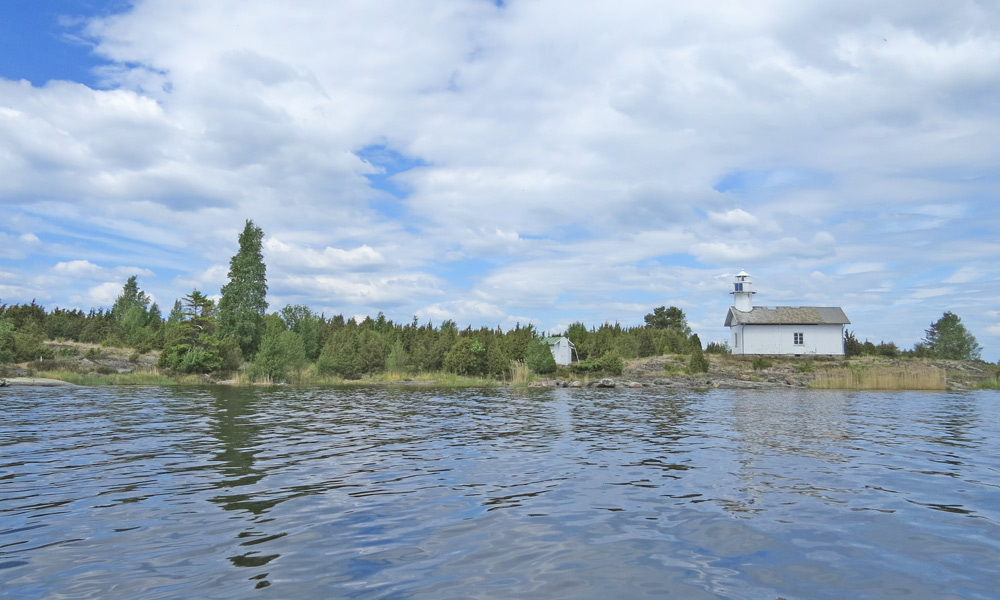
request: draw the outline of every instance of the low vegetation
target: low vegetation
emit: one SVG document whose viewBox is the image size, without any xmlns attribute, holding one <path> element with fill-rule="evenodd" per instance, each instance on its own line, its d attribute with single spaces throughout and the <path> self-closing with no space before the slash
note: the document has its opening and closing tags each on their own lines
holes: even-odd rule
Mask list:
<svg viewBox="0 0 1000 600">
<path fill-rule="evenodd" d="M 885 365 L 875 366 L 860 364 L 849 364 L 833 369 L 827 368 L 817 374 L 809 386 L 815 389 L 887 390 L 947 390 L 947 379 L 945 369 L 931 365 L 905 363 L 900 365 Z"/>
</svg>

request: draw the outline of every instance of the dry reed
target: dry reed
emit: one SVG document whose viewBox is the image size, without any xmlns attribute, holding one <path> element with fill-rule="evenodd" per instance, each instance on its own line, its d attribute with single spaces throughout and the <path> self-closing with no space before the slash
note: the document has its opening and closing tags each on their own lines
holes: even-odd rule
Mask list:
<svg viewBox="0 0 1000 600">
<path fill-rule="evenodd" d="M 523 361 L 515 360 L 511 360 L 511 385 L 517 387 L 523 387 L 527 386 L 531 379 L 531 371 Z"/>
<path fill-rule="evenodd" d="M 945 370 L 935 366 L 925 365 L 876 366 L 852 365 L 846 368 L 828 369 L 818 372 L 815 378 L 810 384 L 810 388 L 821 389 L 876 390 L 945 390 L 947 386 Z"/>
</svg>

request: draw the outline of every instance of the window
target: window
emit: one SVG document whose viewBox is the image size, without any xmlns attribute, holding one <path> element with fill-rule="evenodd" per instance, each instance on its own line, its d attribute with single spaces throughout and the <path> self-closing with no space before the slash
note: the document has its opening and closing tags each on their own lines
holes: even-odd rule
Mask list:
<svg viewBox="0 0 1000 600">
<path fill-rule="evenodd" d="M 738 292 L 742 292 L 743 290 L 743 283 L 739 282 L 737 283 L 735 283 L 735 291 Z"/>
<path fill-rule="evenodd" d="M 804 334 L 800 332 L 794 332 L 793 337 L 794 345 L 804 345 Z"/>
</svg>

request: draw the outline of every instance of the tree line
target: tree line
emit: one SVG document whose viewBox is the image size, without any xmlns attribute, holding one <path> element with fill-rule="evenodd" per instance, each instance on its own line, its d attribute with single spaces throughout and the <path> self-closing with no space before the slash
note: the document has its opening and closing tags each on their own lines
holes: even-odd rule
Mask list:
<svg viewBox="0 0 1000 600">
<path fill-rule="evenodd" d="M 449 319 L 436 326 L 430 322 L 394 322 L 382 313 L 360 319 L 320 315 L 303 305 L 289 305 L 268 314 L 266 268 L 262 253 L 263 231 L 247 219 L 217 303 L 196 288 L 175 302 L 167 314 L 140 289 L 136 275 L 128 278 L 110 310 L 46 309 L 34 303 L 0 307 L 0 363 L 22 362 L 53 357 L 53 351 L 43 342 L 60 339 L 134 349 L 138 354 L 159 350 L 159 367 L 181 373 L 226 373 L 242 368 L 254 379 L 282 380 L 310 368 L 318 375 L 351 379 L 386 371 L 418 374 L 444 371 L 467 376 L 505 378 L 519 362 L 538 374 L 551 374 L 558 369 L 542 333 L 529 324 L 504 331 L 500 328 L 461 329 Z M 660 306 L 644 317 L 644 326 L 628 327 L 606 322 L 597 327 L 574 321 L 563 334 L 575 344 L 576 361 L 568 369 L 575 374 L 621 374 L 626 359 L 675 354 L 688 355 L 688 371 L 703 372 L 709 368 L 703 352 L 729 354 L 728 344 L 712 342 L 705 349 L 697 335 L 692 332 L 681 308 Z M 978 359 L 981 348 L 956 315 L 948 312 L 926 331 L 927 336 L 910 351 L 900 350 L 893 342 L 859 342 L 851 331 L 845 333 L 846 356 L 870 355 Z"/>
<path fill-rule="evenodd" d="M 137 354 L 160 350 L 159 367 L 181 373 L 220 373 L 244 368 L 252 379 L 282 380 L 311 367 L 317 375 L 353 379 L 379 372 L 427 373 L 443 371 L 468 376 L 506 378 L 519 361 L 538 374 L 554 373 L 557 367 L 543 335 L 531 323 L 504 331 L 500 328 L 460 329 L 452 319 L 441 323 L 395 322 L 381 313 L 360 319 L 318 314 L 305 305 L 289 305 L 268 314 L 266 268 L 262 254 L 263 232 L 248 219 L 217 303 L 197 289 L 176 300 L 165 317 L 160 307 L 140 288 L 137 276 L 129 276 L 111 309 L 55 309 L 48 311 L 35 303 L 0 307 L 0 362 L 19 362 L 53 357 L 53 351 L 43 343 L 48 340 L 65 340 L 136 349 Z M 702 354 L 701 341 L 691 331 L 681 308 L 659 307 L 645 317 L 645 327 L 623 327 L 618 323 L 587 327 L 583 322 L 574 322 L 564 334 L 574 343 L 577 359 L 569 369 L 576 374 L 621 374 L 625 359 L 666 354 Z"/>
<path fill-rule="evenodd" d="M 846 357 L 859 356 L 880 356 L 892 358 L 900 357 L 952 359 L 957 360 L 980 360 L 982 349 L 975 337 L 964 325 L 959 317 L 950 311 L 946 311 L 939 320 L 931 324 L 925 332 L 925 337 L 908 350 L 901 349 L 893 342 L 882 341 L 877 345 L 867 340 L 860 342 L 852 331 L 845 331 L 845 353 Z"/>
</svg>

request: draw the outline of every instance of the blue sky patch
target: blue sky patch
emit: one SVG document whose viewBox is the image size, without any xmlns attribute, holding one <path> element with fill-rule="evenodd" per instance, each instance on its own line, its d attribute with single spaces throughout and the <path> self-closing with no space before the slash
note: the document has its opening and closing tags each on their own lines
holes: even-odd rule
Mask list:
<svg viewBox="0 0 1000 600">
<path fill-rule="evenodd" d="M 401 201 L 409 196 L 410 190 L 394 177 L 399 174 L 418 167 L 427 166 L 427 162 L 419 158 L 409 157 L 388 147 L 384 144 L 367 146 L 356 152 L 357 156 L 378 169 L 377 173 L 365 174 L 372 188 L 384 193 L 371 201 L 370 206 L 389 219 L 400 219 L 406 215 L 406 207 Z"/>
<path fill-rule="evenodd" d="M 419 158 L 406 156 L 390 148 L 384 144 L 366 146 L 355 153 L 359 157 L 380 170 L 376 173 L 364 175 L 371 183 L 371 188 L 386 192 L 400 199 L 407 197 L 410 191 L 398 181 L 393 179 L 395 175 L 418 167 L 429 166 L 427 162 Z"/>
<path fill-rule="evenodd" d="M 791 168 L 790 169 L 752 170 L 737 170 L 724 175 L 713 188 L 718 192 L 725 193 L 750 194 L 764 189 L 785 188 L 820 187 L 829 185 L 830 176 L 822 173 L 808 170 Z"/>
<path fill-rule="evenodd" d="M 94 55 L 90 43 L 83 38 L 78 24 L 84 19 L 102 16 L 127 7 L 130 3 L 119 0 L 5 0 L 0 6 L 0 77 L 12 80 L 27 79 L 37 86 L 52 80 L 68 80 L 96 86 L 99 81 L 92 70 L 108 62 Z"/>
</svg>

